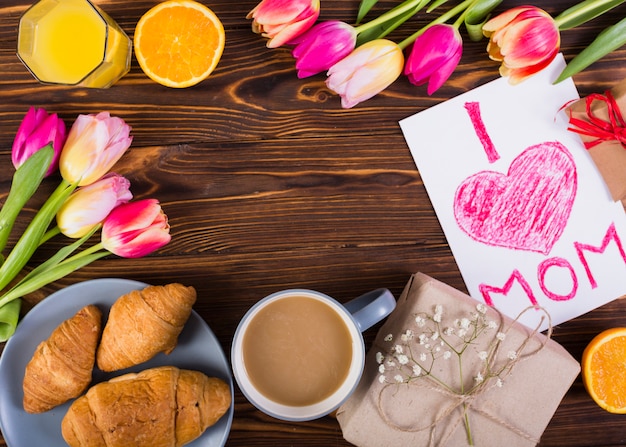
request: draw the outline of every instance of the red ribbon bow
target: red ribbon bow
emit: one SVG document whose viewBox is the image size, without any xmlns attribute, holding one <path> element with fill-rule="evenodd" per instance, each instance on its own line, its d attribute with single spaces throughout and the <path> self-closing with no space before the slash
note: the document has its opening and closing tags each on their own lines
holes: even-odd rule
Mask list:
<svg viewBox="0 0 626 447">
<path fill-rule="evenodd" d="M 619 107 L 610 91 L 606 91 L 605 95 L 599 94 L 591 94 L 586 99 L 586 110 L 588 121 L 570 117 L 570 126 L 568 130 L 584 135 L 597 138 L 591 141 L 584 142 L 585 147 L 589 149 L 603 142 L 615 140 L 620 142 L 626 150 L 626 122 L 622 116 Z M 603 120 L 594 115 L 591 106 L 594 100 L 606 102 L 609 121 Z"/>
</svg>

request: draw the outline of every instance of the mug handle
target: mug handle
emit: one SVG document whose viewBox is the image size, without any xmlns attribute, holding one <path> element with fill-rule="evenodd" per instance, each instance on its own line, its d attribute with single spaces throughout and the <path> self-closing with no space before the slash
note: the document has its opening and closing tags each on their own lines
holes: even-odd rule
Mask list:
<svg viewBox="0 0 626 447">
<path fill-rule="evenodd" d="M 382 320 L 394 310 L 396 305 L 396 300 L 392 293 L 387 288 L 380 288 L 366 293 L 342 305 L 351 313 L 361 333 L 363 332 Z"/>
</svg>

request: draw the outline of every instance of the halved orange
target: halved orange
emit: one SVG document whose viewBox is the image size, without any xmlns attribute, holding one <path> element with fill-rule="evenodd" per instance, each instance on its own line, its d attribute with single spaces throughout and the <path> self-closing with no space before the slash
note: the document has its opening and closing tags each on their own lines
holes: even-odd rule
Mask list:
<svg viewBox="0 0 626 447">
<path fill-rule="evenodd" d="M 134 36 L 134 46 L 135 54 L 140 66 L 146 75 L 156 82 L 169 87 L 180 88 L 192 86 L 207 78 L 216 67 L 222 55 L 225 44 L 225 33 L 222 23 L 213 11 L 206 6 L 193 0 L 166 0 L 147 11 L 137 23 Z"/>
<path fill-rule="evenodd" d="M 626 414 L 626 328 L 620 327 L 606 330 L 594 337 L 583 352 L 581 369 L 583 382 L 589 394 L 599 406 L 609 412 L 622 414 Z"/>
</svg>

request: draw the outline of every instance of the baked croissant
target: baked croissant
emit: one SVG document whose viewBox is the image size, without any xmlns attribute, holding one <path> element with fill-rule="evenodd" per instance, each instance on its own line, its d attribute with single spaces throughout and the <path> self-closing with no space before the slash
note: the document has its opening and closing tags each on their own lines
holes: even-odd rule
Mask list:
<svg viewBox="0 0 626 447">
<path fill-rule="evenodd" d="M 55 328 L 49 337 L 38 345 L 32 358 L 26 366 L 23 382 L 23 405 L 26 412 L 31 413 L 39 413 L 47 411 L 83 393 L 92 380 L 92 371 L 94 366 L 96 349 L 101 333 L 101 324 L 102 312 L 94 305 L 90 305 L 81 309 L 72 317 Z"/>
<path fill-rule="evenodd" d="M 97 351 L 97 366 L 103 371 L 111 372 L 139 364 L 150 359 L 160 352 L 168 354 L 176 347 L 179 335 L 190 315 L 192 307 L 196 299 L 196 289 L 176 283 L 163 286 L 149 286 L 140 291 L 133 291 L 118 298 L 111 307 L 109 316 L 104 328 L 101 341 Z"/>
<path fill-rule="evenodd" d="M 201 372 L 181 369 L 171 366 L 163 366 L 145 370 L 139 373 L 129 373 L 91 387 L 86 394 L 74 401 L 63 418 L 61 426 L 63 438 L 72 447 L 177 447 L 185 445 L 197 438 L 209 427 L 216 423 L 226 412 L 231 404 L 231 393 L 229 385 L 220 379 L 207 376 Z"/>
</svg>

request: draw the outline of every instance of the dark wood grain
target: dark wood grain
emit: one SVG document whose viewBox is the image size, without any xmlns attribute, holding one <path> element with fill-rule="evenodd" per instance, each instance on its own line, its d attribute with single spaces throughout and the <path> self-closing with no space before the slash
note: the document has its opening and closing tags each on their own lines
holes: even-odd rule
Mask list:
<svg viewBox="0 0 626 447">
<path fill-rule="evenodd" d="M 498 66 L 485 55 L 486 41 L 464 43 L 463 61 L 444 87 L 430 97 L 403 77 L 378 96 L 350 110 L 341 110 L 339 98 L 326 88 L 322 75 L 299 81 L 288 49 L 266 49 L 264 40 L 252 33 L 246 15 L 256 1 L 204 0 L 224 22 L 227 48 L 216 70 L 205 82 L 188 89 L 167 89 L 148 80 L 133 57 L 130 73 L 107 91 L 38 85 L 15 56 L 18 19 L 31 2 L 27 0 L 3 0 L 0 7 L 0 204 L 7 195 L 11 180 L 10 149 L 15 132 L 27 108 L 32 105 L 58 112 L 69 123 L 79 114 L 107 110 L 124 118 L 133 128 L 134 143 L 114 170 L 130 178 L 135 198 L 155 197 L 160 200 L 171 224 L 172 242 L 146 259 L 130 260 L 109 256 L 25 298 L 25 311 L 52 292 L 79 281 L 105 277 L 121 277 L 159 284 L 177 281 L 196 287 L 200 296 L 195 308 L 206 319 L 227 352 L 238 321 L 251 305 L 266 294 L 285 288 L 304 287 L 321 290 L 343 301 L 382 285 L 399 295 L 412 272 L 421 271 L 464 291 L 465 286 L 397 121 L 499 77 Z M 540 446 L 605 447 L 626 444 L 626 418 L 606 413 L 592 402 L 578 378 L 564 399 L 541 439 Z M 308 423 L 285 423 L 269 417 L 253 408 L 237 390 L 234 421 L 227 446 L 349 446 L 332 416 Z M 626 324 L 626 300 L 620 299 L 555 328 L 554 338 L 579 360 L 585 345 L 602 329 Z M 626 77 L 626 49 L 618 49 L 574 78 L 581 95 L 602 91 Z M 620 20 L 626 13 L 625 5 L 578 29 L 562 33 L 562 48 L 567 61 L 589 44 L 601 29 Z M 97 0 L 132 38 L 137 19 L 158 1 Z M 359 1 L 322 1 L 322 19 L 353 21 Z M 20 217 L 16 229 L 23 229 L 57 179 L 48 179 Z M 575 2 L 542 0 L 533 3 L 555 15 Z M 392 37 L 403 37 L 429 21 L 420 15 Z M 35 255 L 34 262 L 43 258 L 64 242 L 59 238 L 46 250 Z M 381 0 L 373 15 L 398 3 Z M 365 333 L 367 345 L 374 339 L 376 326 Z M 523 2 L 504 1 L 498 12 Z"/>
</svg>

